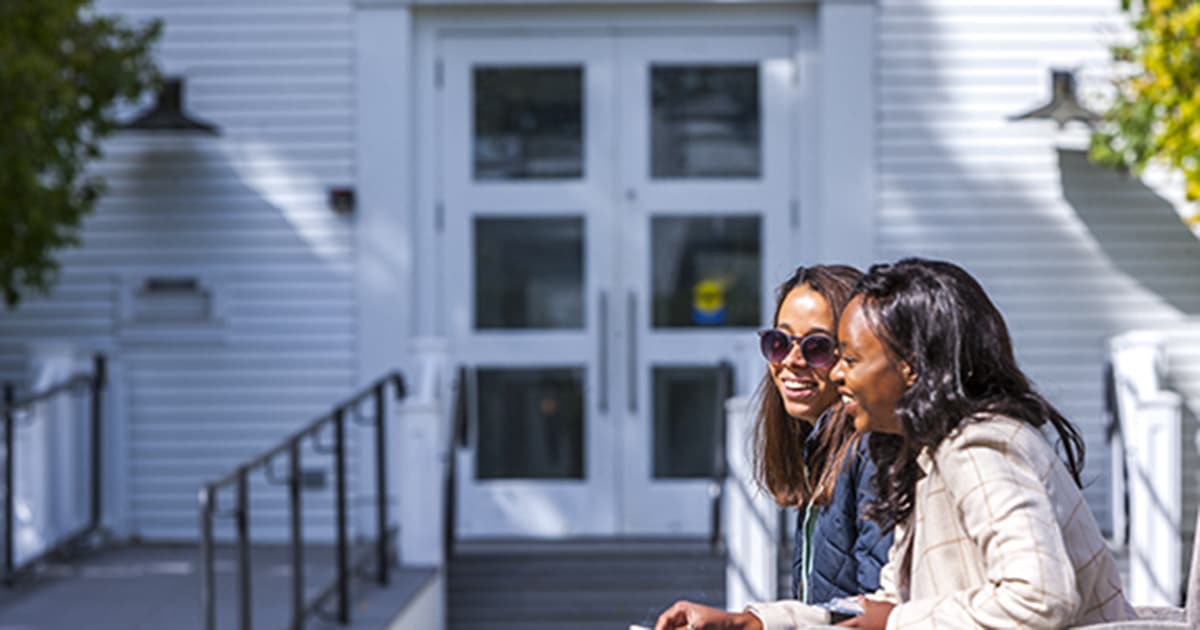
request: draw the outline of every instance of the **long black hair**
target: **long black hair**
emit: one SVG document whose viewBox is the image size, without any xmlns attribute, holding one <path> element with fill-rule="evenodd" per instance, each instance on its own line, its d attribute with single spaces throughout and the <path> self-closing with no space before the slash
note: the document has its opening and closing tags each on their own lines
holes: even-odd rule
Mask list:
<svg viewBox="0 0 1200 630">
<path fill-rule="evenodd" d="M 1040 427 L 1049 422 L 1058 434 L 1068 470 L 1080 486 L 1085 446 L 1077 429 L 1034 388 L 1015 360 L 1010 335 L 1003 317 L 977 281 L 963 268 L 948 262 L 908 258 L 895 263 L 873 265 L 855 288 L 856 296 L 862 296 L 862 308 L 871 328 L 894 358 L 907 362 L 917 378 L 901 397 L 895 410 L 905 434 L 903 439 L 872 440 L 871 454 L 878 470 L 874 480 L 877 501 L 868 508 L 868 516 L 886 527 L 905 521 L 912 512 L 915 485 L 921 474 L 915 458 L 925 447 L 933 451 L 961 424 L 998 413 Z"/>
</svg>

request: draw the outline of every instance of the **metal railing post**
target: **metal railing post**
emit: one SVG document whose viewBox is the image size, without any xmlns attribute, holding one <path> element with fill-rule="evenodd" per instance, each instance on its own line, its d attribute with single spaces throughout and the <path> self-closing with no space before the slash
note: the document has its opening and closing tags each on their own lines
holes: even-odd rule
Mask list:
<svg viewBox="0 0 1200 630">
<path fill-rule="evenodd" d="M 15 478 L 15 453 L 14 449 L 15 411 L 12 406 L 15 401 L 15 391 L 12 384 L 8 383 L 3 385 L 4 419 L 4 570 L 4 582 L 11 586 L 15 564 L 15 535 L 14 526 L 15 492 L 14 486 Z"/>
<path fill-rule="evenodd" d="M 343 407 L 334 411 L 335 450 L 336 516 L 337 535 L 338 607 L 338 620 L 344 625 L 349 623 L 349 569 L 346 503 L 345 446 L 345 415 Z"/>
<path fill-rule="evenodd" d="M 722 509 L 724 482 L 727 476 L 726 433 L 728 424 L 726 406 L 733 389 L 733 365 L 726 361 L 721 361 L 717 370 L 716 397 L 716 420 L 717 424 L 714 443 L 713 477 L 710 486 L 711 503 L 710 512 L 710 550 L 715 553 L 720 550 L 723 542 L 722 522 L 723 518 Z"/>
<path fill-rule="evenodd" d="M 103 355 L 95 354 L 93 360 L 94 371 L 91 383 L 91 436 L 92 440 L 91 449 L 91 530 L 100 529 L 102 518 L 102 421 L 103 391 L 106 380 L 106 363 Z"/>
<path fill-rule="evenodd" d="M 301 519 L 302 515 L 301 492 L 301 469 L 299 439 L 293 439 L 289 446 L 290 463 L 288 481 L 291 525 L 290 526 L 292 575 L 292 629 L 299 630 L 303 628 L 305 615 L 304 592 L 304 560 Z"/>
<path fill-rule="evenodd" d="M 457 449 L 468 447 L 468 432 L 470 395 L 468 390 L 470 373 L 466 365 L 459 365 L 457 377 L 457 389 L 455 395 L 454 422 L 446 452 L 445 482 L 443 492 L 444 503 L 443 508 L 443 560 L 448 563 L 455 553 L 457 481 Z"/>
<path fill-rule="evenodd" d="M 247 469 L 243 468 L 238 471 L 237 487 L 236 527 L 237 531 L 239 605 L 239 627 L 243 630 L 250 630 L 252 626 L 251 560 L 250 555 L 249 526 L 249 494 Z"/>
<path fill-rule="evenodd" d="M 213 510 L 215 506 L 215 491 L 211 486 L 207 486 L 199 492 L 201 547 L 200 559 L 201 589 L 201 600 L 203 612 L 204 630 L 216 630 L 216 624 L 214 558 L 213 525 Z"/>
<path fill-rule="evenodd" d="M 386 429 L 385 381 L 376 386 L 374 394 L 375 411 L 376 469 L 377 519 L 377 580 L 380 585 L 387 585 L 389 581 L 389 573 L 390 565 L 388 557 L 387 504 Z"/>
</svg>

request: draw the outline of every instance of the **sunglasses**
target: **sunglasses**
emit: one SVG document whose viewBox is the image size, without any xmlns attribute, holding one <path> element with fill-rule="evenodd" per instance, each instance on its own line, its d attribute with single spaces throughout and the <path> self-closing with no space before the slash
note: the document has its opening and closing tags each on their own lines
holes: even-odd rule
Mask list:
<svg viewBox="0 0 1200 630">
<path fill-rule="evenodd" d="M 834 364 L 837 358 L 836 343 L 833 337 L 825 333 L 814 333 L 803 336 L 793 336 L 776 329 L 772 328 L 758 331 L 760 338 L 760 350 L 765 359 L 773 363 L 779 363 L 784 361 L 790 352 L 793 344 L 798 344 L 803 358 L 810 367 L 817 368 L 825 368 Z"/>
</svg>

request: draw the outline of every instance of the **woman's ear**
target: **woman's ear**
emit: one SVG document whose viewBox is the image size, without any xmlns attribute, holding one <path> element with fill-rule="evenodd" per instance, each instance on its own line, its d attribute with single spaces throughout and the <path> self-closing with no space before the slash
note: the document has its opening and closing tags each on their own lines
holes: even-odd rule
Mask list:
<svg viewBox="0 0 1200 630">
<path fill-rule="evenodd" d="M 912 368 L 910 362 L 906 361 L 901 361 L 899 365 L 901 375 L 903 378 L 907 387 L 913 386 L 916 382 L 918 378 L 916 370 Z"/>
</svg>

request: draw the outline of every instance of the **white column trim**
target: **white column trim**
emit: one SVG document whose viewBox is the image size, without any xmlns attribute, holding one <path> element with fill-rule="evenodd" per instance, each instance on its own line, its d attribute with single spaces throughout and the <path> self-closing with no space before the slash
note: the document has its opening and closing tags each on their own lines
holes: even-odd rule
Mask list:
<svg viewBox="0 0 1200 630">
<path fill-rule="evenodd" d="M 356 185 L 357 299 L 359 307 L 357 383 L 364 384 L 399 366 L 404 359 L 413 327 L 416 287 L 415 278 L 414 199 L 412 112 L 416 98 L 411 81 L 413 20 L 409 8 L 398 5 L 387 8 L 360 9 L 355 12 L 356 66 L 355 88 L 356 154 Z"/>
<path fill-rule="evenodd" d="M 820 252 L 819 262 L 852 264 L 863 268 L 875 261 L 876 198 L 876 144 L 877 130 L 875 110 L 876 8 L 873 3 L 823 2 L 818 9 L 818 73 L 815 97 L 817 101 L 816 123 L 817 133 L 816 185 L 819 199 L 817 212 L 807 214 L 816 218 L 817 225 L 810 225 L 808 230 L 820 239 L 814 251 Z"/>
</svg>

